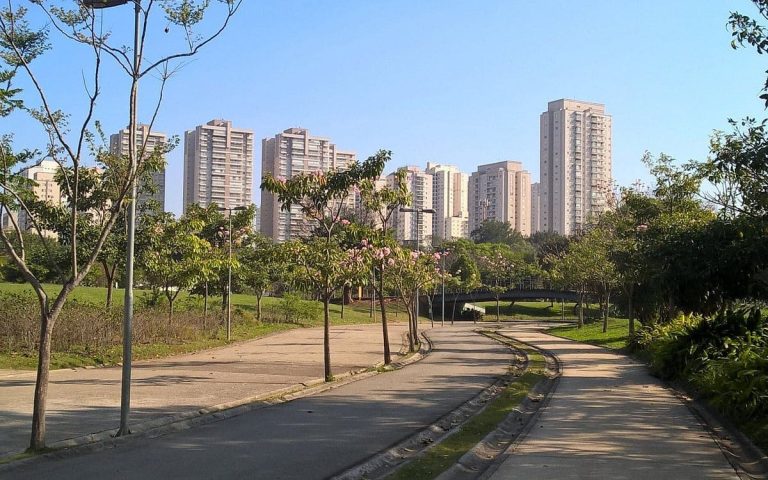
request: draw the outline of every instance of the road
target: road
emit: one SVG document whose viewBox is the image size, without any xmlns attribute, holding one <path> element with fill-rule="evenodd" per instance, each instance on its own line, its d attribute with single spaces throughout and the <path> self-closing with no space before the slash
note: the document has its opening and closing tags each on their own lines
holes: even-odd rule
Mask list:
<svg viewBox="0 0 768 480">
<path fill-rule="evenodd" d="M 112 448 L 86 454 L 43 457 L 17 467 L 7 473 L 9 478 L 24 479 L 56 478 L 63 479 L 101 478 L 120 479 L 177 478 L 317 479 L 326 478 L 361 461 L 425 427 L 471 398 L 505 372 L 511 357 L 508 350 L 493 341 L 471 331 L 471 327 L 456 326 L 432 330 L 429 334 L 435 345 L 433 352 L 423 360 L 400 370 L 372 377 L 314 396 L 250 412 L 237 417 L 152 439 L 139 438 Z"/>
</svg>

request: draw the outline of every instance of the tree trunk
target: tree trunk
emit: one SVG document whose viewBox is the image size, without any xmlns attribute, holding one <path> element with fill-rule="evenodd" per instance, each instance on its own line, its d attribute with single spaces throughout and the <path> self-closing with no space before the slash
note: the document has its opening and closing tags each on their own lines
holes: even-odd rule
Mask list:
<svg viewBox="0 0 768 480">
<path fill-rule="evenodd" d="M 326 293 L 323 297 L 324 317 L 324 371 L 325 381 L 329 382 L 333 380 L 331 369 L 330 348 L 330 343 L 329 328 L 330 324 L 329 317 L 329 310 L 330 294 Z"/>
<path fill-rule="evenodd" d="M 105 307 L 108 311 L 112 306 L 113 288 L 116 265 L 114 265 L 111 269 L 106 262 L 102 262 L 102 267 L 103 265 L 107 286 L 106 301 Z"/>
<path fill-rule="evenodd" d="M 263 291 L 259 290 L 258 289 L 256 294 L 257 304 L 257 317 L 256 317 L 258 321 L 261 321 L 261 315 L 262 311 L 261 304 L 263 293 Z"/>
<path fill-rule="evenodd" d="M 578 325 L 577 323 L 578 328 L 579 328 L 583 327 L 584 323 L 584 293 L 580 292 L 579 306 L 578 319 Z"/>
<path fill-rule="evenodd" d="M 52 331 L 55 320 L 46 312 L 41 314 L 41 326 L 37 375 L 34 392 L 33 409 L 32 430 L 29 451 L 38 451 L 45 448 L 46 423 L 46 407 L 50 366 L 50 357 L 52 337 Z"/>
<path fill-rule="evenodd" d="M 631 342 L 635 333 L 634 322 L 633 299 L 634 287 L 634 283 L 631 283 L 629 291 L 628 306 L 629 328 L 629 338 Z"/>
<path fill-rule="evenodd" d="M 204 316 L 208 316 L 208 310 L 209 290 L 209 285 L 207 281 L 206 281 L 204 285 Z"/>
<path fill-rule="evenodd" d="M 385 365 L 389 365 L 391 362 L 391 355 L 389 342 L 388 327 L 386 315 L 386 310 L 384 297 L 380 293 L 379 300 L 381 313 L 382 331 L 383 338 L 384 356 L 384 361 Z"/>
<path fill-rule="evenodd" d="M 345 285 L 343 288 L 342 305 L 347 304 L 349 304 L 353 302 L 352 293 L 352 289 L 351 285 Z"/>
<path fill-rule="evenodd" d="M 409 348 L 409 352 L 411 353 L 415 352 L 414 334 L 413 321 L 412 316 L 413 318 L 413 312 L 409 304 L 406 309 L 408 314 L 408 322 L 409 330 L 408 334 Z"/>
<path fill-rule="evenodd" d="M 499 301 L 500 302 L 499 296 L 497 296 L 496 299 L 496 319 L 498 323 L 500 319 Z M 476 324 L 476 319 L 475 322 Z"/>
<path fill-rule="evenodd" d="M 603 313 L 603 324 L 602 333 L 606 333 L 607 332 L 608 324 L 609 308 L 610 296 L 610 292 L 606 292 L 605 297 L 605 307 Z"/>
</svg>

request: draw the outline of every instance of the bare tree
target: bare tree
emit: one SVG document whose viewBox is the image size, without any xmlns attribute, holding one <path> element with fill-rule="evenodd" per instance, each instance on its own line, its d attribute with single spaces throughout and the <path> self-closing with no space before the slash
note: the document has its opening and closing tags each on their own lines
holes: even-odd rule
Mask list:
<svg viewBox="0 0 768 480">
<path fill-rule="evenodd" d="M 41 154 L 33 152 L 12 153 L 11 135 L 4 135 L 0 152 L 0 208 L 12 221 L 12 231 L 0 231 L 0 240 L 11 260 L 34 289 L 39 303 L 41 325 L 30 451 L 45 448 L 45 415 L 53 328 L 70 294 L 82 281 L 96 261 L 122 210 L 135 211 L 136 178 L 142 171 L 146 143 L 137 147 L 138 92 L 140 80 L 150 75 L 159 76 L 160 86 L 149 124 L 151 128 L 158 114 L 167 80 L 190 57 L 221 34 L 241 5 L 241 0 L 127 0 L 134 8 L 133 47 L 118 45 L 104 24 L 105 15 L 97 13 L 92 7 L 109 6 L 107 2 L 95 0 L 79 0 L 74 10 L 57 7 L 43 0 L 32 0 L 46 22 L 40 29 L 30 28 L 28 11 L 17 1 L 8 0 L 0 9 L 0 59 L 8 67 L 0 72 L 0 114 L 6 116 L 14 112 L 28 114 L 39 123 L 48 140 L 47 149 Z M 96 119 L 96 103 L 102 92 L 102 61 L 109 58 L 129 77 L 128 106 L 128 124 L 130 148 L 114 184 L 116 194 L 104 208 L 104 221 L 100 222 L 96 240 L 83 252 L 77 239 L 82 217 L 78 209 L 81 193 L 81 178 L 88 167 L 83 164 L 91 155 L 105 172 L 111 165 L 99 161 L 105 149 L 93 151 L 88 147 L 98 126 Z M 58 294 L 49 293 L 28 266 L 22 232 L 27 226 L 14 221 L 13 211 L 21 211 L 38 235 L 44 237 L 35 203 L 19 170 L 43 156 L 58 162 L 64 177 L 64 193 L 69 203 L 69 274 Z M 53 33 L 59 41 L 69 41 L 86 46 L 90 51 L 89 79 L 84 76 L 85 112 L 82 119 L 70 126 L 70 117 L 55 107 L 56 100 L 47 93 L 43 80 L 33 69 L 34 60 L 50 48 L 49 37 Z M 179 32 L 184 46 L 178 50 L 159 54 L 155 59 L 145 58 L 145 47 L 150 45 L 150 36 L 159 29 L 150 20 L 164 16 L 167 27 L 158 31 L 166 36 Z M 31 87 L 29 93 L 19 90 L 16 81 L 19 74 L 25 75 Z M 217 10 L 220 18 L 208 21 L 209 14 Z M 173 42 L 164 39 L 162 45 L 172 49 Z"/>
</svg>

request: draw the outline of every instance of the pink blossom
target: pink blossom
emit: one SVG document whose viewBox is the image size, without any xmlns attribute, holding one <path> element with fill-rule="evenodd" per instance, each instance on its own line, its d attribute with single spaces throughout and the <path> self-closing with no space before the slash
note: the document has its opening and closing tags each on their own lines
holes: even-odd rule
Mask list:
<svg viewBox="0 0 768 480">
<path fill-rule="evenodd" d="M 361 245 L 365 247 L 366 245 L 367 247 L 368 243 L 367 239 L 362 239 L 361 241 Z"/>
<path fill-rule="evenodd" d="M 390 266 L 390 267 L 395 265 L 395 261 L 394 258 L 389 258 L 387 261 L 388 266 Z"/>
<path fill-rule="evenodd" d="M 350 221 L 346 219 L 342 219 L 340 223 L 344 226 L 346 226 L 350 224 Z"/>
<path fill-rule="evenodd" d="M 417 259 L 420 255 L 420 252 L 418 251 L 411 251 L 410 255 L 413 260 Z"/>
<path fill-rule="evenodd" d="M 442 255 L 438 252 L 436 252 L 433 254 L 433 258 L 436 260 L 440 260 L 441 256 Z"/>
</svg>

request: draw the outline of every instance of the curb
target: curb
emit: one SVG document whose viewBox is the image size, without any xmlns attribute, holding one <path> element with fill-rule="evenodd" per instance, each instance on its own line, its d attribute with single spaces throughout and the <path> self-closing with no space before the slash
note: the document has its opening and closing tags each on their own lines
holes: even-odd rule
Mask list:
<svg viewBox="0 0 768 480">
<path fill-rule="evenodd" d="M 12 460 L 25 452 L 21 452 L 1 457 L 0 461 L 8 461 L 0 466 L 0 473 L 14 469 L 43 457 L 56 458 L 100 450 L 108 446 L 114 447 L 138 438 L 155 438 L 174 432 L 238 416 L 248 412 L 327 391 L 389 371 L 398 370 L 425 358 L 432 350 L 432 342 L 422 333 L 424 339 L 418 352 L 407 356 L 407 344 L 402 345 L 399 355 L 405 355 L 385 369 L 382 361 L 369 367 L 348 371 L 334 376 L 332 382 L 327 382 L 322 378 L 311 379 L 304 382 L 262 394 L 164 417 L 154 419 L 132 425 L 130 436 L 116 437 L 117 428 L 84 435 L 56 442 L 49 445 L 44 453 Z"/>
</svg>

